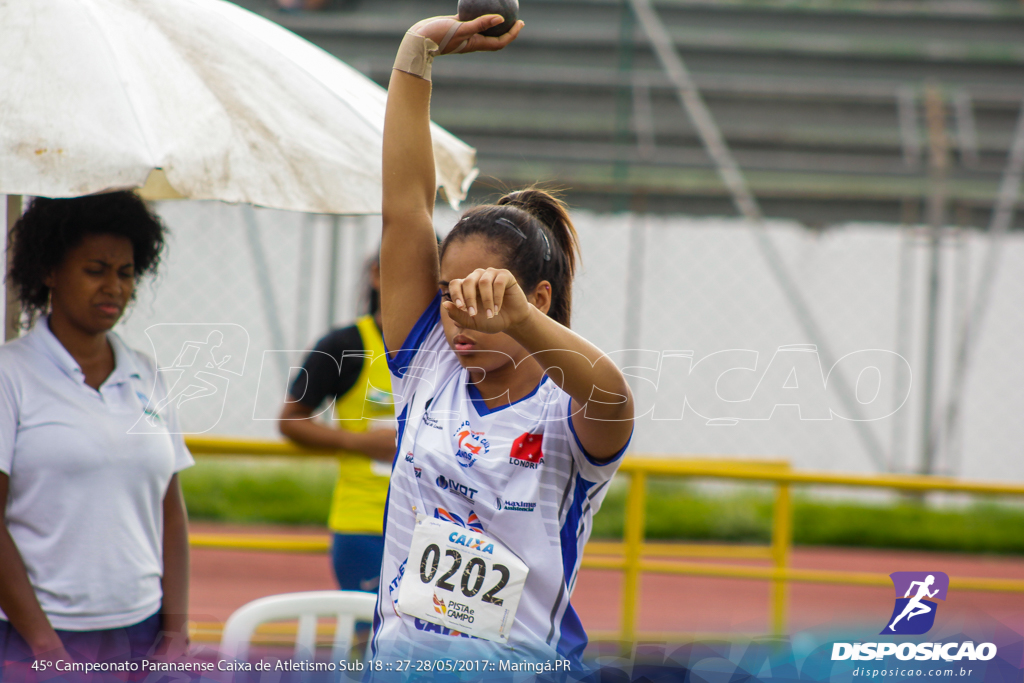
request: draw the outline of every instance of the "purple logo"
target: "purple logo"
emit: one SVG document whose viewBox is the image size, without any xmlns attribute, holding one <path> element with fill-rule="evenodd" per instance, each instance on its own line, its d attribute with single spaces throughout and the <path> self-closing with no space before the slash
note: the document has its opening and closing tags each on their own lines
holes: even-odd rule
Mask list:
<svg viewBox="0 0 1024 683">
<path fill-rule="evenodd" d="M 930 630 L 934 623 L 938 604 L 934 600 L 945 600 L 949 584 L 949 576 L 942 572 L 894 572 L 890 576 L 895 588 L 896 600 L 892 615 L 880 635 L 900 634 L 905 635 L 921 635 Z"/>
</svg>

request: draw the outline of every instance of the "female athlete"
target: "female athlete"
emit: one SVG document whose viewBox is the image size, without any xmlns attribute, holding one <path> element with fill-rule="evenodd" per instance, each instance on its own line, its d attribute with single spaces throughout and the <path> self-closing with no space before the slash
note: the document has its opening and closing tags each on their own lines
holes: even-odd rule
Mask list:
<svg viewBox="0 0 1024 683">
<path fill-rule="evenodd" d="M 576 666 L 588 639 L 569 600 L 592 521 L 633 430 L 633 400 L 624 376 L 601 351 L 569 329 L 572 277 L 577 258 L 576 234 L 563 204 L 544 191 L 531 189 L 510 193 L 493 205 L 477 206 L 464 214 L 437 250 L 432 223 L 436 181 L 429 128 L 430 62 L 434 54 L 499 50 L 516 38 L 522 23 L 500 38 L 478 35 L 501 20 L 496 14 L 465 22 L 442 16 L 418 22 L 404 38 L 390 82 L 384 133 L 383 236 L 381 254 L 383 329 L 399 421 L 398 443 L 385 520 L 385 549 L 372 643 L 371 672 L 387 672 L 394 661 L 466 655 L 497 661 L 563 661 Z"/>
</svg>

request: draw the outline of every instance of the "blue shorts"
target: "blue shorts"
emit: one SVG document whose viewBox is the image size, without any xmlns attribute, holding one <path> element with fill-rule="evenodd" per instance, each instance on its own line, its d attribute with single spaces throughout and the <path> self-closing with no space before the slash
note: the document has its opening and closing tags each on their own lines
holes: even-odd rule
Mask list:
<svg viewBox="0 0 1024 683">
<path fill-rule="evenodd" d="M 333 537 L 332 550 L 333 567 L 339 587 L 343 590 L 352 590 L 376 593 L 379 585 L 384 545 L 383 537 L 379 535 L 345 534 L 335 533 Z"/>
<path fill-rule="evenodd" d="M 89 631 L 75 631 L 55 630 L 68 653 L 76 662 L 119 662 L 142 659 L 154 652 L 161 638 L 162 615 L 158 612 L 150 617 L 136 624 L 120 628 Z M 30 680 L 24 676 L 32 671 L 19 671 L 35 661 L 31 648 L 18 632 L 6 620 L 0 620 L 0 681 Z M 59 676 L 59 680 L 75 681 L 87 678 L 85 674 L 59 674 L 50 669 L 48 674 Z"/>
</svg>

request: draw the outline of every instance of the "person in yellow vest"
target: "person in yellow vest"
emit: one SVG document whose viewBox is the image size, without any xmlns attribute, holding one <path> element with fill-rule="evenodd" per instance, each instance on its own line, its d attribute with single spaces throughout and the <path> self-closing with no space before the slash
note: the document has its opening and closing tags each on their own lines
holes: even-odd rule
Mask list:
<svg viewBox="0 0 1024 683">
<path fill-rule="evenodd" d="M 383 551 L 383 518 L 391 468 L 396 450 L 396 426 L 389 373 L 382 336 L 378 294 L 380 279 L 379 263 L 374 259 L 368 269 L 369 313 L 357 319 L 353 325 L 331 331 L 319 341 L 305 360 L 302 370 L 289 389 L 290 399 L 283 407 L 279 427 L 281 434 L 304 446 L 339 449 L 338 478 L 334 489 L 328 524 L 333 533 L 332 550 L 333 567 L 340 589 L 377 592 Z M 314 412 L 326 401 L 333 401 L 333 416 L 333 426 L 328 426 L 314 419 Z"/>
</svg>

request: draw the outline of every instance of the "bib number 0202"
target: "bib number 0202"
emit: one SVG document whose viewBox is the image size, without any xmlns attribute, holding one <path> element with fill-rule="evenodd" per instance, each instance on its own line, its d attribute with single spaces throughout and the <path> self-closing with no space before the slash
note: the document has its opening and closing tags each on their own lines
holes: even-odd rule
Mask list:
<svg viewBox="0 0 1024 683">
<path fill-rule="evenodd" d="M 461 594 L 467 598 L 473 598 L 478 594 L 483 586 L 488 569 L 486 561 L 479 557 L 472 557 L 466 564 L 461 577 Z M 426 546 L 420 561 L 420 579 L 425 584 L 432 583 L 437 573 L 442 552 L 436 543 Z M 481 597 L 482 602 L 499 606 L 503 605 L 503 598 L 496 596 L 508 584 L 510 577 L 509 569 L 504 565 L 495 563 L 490 568 L 499 575 L 497 582 Z M 452 562 L 450 568 L 435 582 L 437 587 L 454 593 L 457 587 L 448 581 L 458 573 L 463 561 L 461 553 L 454 549 L 447 549 L 444 554 L 446 558 L 451 558 Z"/>
<path fill-rule="evenodd" d="M 507 642 L 529 570 L 525 563 L 496 539 L 440 519 L 423 517 L 418 520 L 411 540 L 405 575 L 401 581 L 396 608 L 398 612 L 468 635 L 501 642 Z"/>
</svg>

